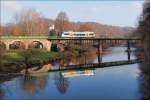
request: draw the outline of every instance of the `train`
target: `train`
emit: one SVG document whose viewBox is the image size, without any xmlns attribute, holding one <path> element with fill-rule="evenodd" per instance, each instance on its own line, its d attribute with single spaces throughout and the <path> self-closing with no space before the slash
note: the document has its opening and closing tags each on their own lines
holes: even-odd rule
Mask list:
<svg viewBox="0 0 150 100">
<path fill-rule="evenodd" d="M 61 37 L 64 38 L 94 38 L 95 37 L 95 33 L 93 32 L 74 32 L 70 31 L 72 32 L 62 32 Z"/>
</svg>

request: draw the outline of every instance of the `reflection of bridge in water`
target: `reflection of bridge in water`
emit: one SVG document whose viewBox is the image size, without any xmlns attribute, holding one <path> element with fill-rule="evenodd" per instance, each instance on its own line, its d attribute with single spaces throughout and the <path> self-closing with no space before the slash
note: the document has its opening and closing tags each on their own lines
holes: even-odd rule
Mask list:
<svg viewBox="0 0 150 100">
<path fill-rule="evenodd" d="M 128 60 L 116 61 L 110 62 L 96 63 L 83 64 L 71 65 L 67 65 L 62 68 L 60 67 L 56 69 L 53 69 L 49 70 L 50 72 L 59 71 L 74 70 L 80 70 L 84 69 L 82 70 L 87 69 L 102 68 L 107 67 L 118 66 L 132 64 L 140 63 L 144 61 L 145 60 L 135 59 L 133 60 Z"/>
</svg>

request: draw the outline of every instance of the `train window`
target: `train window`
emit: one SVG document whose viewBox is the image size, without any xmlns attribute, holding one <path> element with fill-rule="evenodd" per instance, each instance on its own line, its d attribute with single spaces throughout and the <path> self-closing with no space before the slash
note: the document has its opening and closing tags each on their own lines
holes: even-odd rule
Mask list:
<svg viewBox="0 0 150 100">
<path fill-rule="evenodd" d="M 72 35 L 77 36 L 79 34 L 74 34 Z"/>
<path fill-rule="evenodd" d="M 79 36 L 85 36 L 85 34 L 74 34 L 72 35 Z"/>
<path fill-rule="evenodd" d="M 85 34 L 80 34 L 80 36 L 85 36 Z"/>
<path fill-rule="evenodd" d="M 64 35 L 69 35 L 69 33 L 64 33 Z"/>
<path fill-rule="evenodd" d="M 95 35 L 93 34 L 88 34 L 91 35 Z"/>
</svg>

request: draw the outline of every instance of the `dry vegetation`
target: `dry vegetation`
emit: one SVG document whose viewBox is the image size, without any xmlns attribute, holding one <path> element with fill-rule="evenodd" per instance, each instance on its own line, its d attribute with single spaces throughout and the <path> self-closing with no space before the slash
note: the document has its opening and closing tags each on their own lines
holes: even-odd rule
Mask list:
<svg viewBox="0 0 150 100">
<path fill-rule="evenodd" d="M 144 50 L 144 58 L 148 61 L 143 63 L 140 66 L 141 69 L 144 75 L 144 79 L 143 86 L 142 85 L 144 95 L 144 99 L 149 100 L 150 100 L 150 1 L 148 1 L 144 4 L 143 9 L 143 11 L 139 22 L 139 26 L 137 30 L 138 34 L 139 33 L 138 35 L 142 36 L 143 40 L 143 44 L 142 47 Z"/>
</svg>

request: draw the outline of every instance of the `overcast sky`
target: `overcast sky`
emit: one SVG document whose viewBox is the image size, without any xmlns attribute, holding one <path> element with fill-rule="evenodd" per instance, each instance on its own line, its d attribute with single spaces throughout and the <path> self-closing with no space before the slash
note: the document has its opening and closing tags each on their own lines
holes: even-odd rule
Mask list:
<svg viewBox="0 0 150 100">
<path fill-rule="evenodd" d="M 21 11 L 22 9 L 29 8 L 33 8 L 44 16 L 48 18 L 55 19 L 57 15 L 60 11 L 65 11 L 67 14 L 71 22 L 72 21 L 82 21 L 80 22 L 91 21 L 98 22 L 104 24 L 119 26 L 128 26 L 135 27 L 137 26 L 138 18 L 140 15 L 142 11 L 142 6 L 144 2 L 144 1 L 100 1 L 94 1 L 90 0 L 86 1 L 85 0 L 69 1 L 60 1 L 62 0 L 56 1 L 49 1 L 45 0 L 45 1 L 40 0 L 36 1 L 14 1 L 8 0 L 6 1 L 2 0 L 1 2 L 0 0 L 1 6 L 1 12 L 0 16 L 2 25 L 13 21 L 13 17 L 15 13 Z"/>
</svg>

